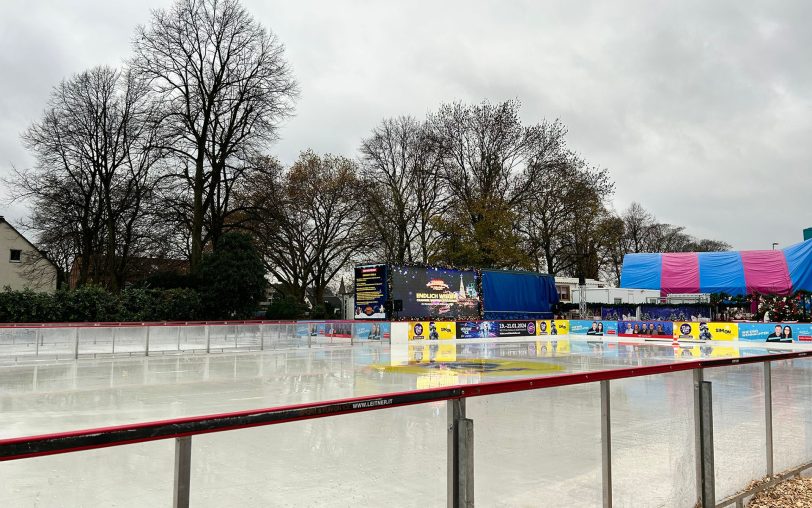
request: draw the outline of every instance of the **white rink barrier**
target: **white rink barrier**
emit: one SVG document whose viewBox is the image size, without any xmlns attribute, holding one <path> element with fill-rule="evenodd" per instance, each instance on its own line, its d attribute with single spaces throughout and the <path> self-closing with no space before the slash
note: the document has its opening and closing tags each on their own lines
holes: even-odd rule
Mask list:
<svg viewBox="0 0 812 508">
<path fill-rule="evenodd" d="M 165 354 L 187 354 L 297 348 L 349 344 L 359 341 L 388 341 L 389 333 L 381 333 L 381 326 L 374 327 L 370 324 L 347 321 L 279 322 L 253 322 L 138 323 L 111 323 L 64 325 L 11 325 L 0 328 L 0 363 L 11 363 L 30 360 L 73 359 L 112 356 L 145 356 Z"/>
</svg>

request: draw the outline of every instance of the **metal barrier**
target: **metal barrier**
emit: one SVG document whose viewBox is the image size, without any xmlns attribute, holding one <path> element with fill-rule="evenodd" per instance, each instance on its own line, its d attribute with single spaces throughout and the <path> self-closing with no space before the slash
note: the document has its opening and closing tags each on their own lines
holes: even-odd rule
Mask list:
<svg viewBox="0 0 812 508">
<path fill-rule="evenodd" d="M 735 504 L 739 507 L 752 491 L 738 494 L 717 503 L 715 491 L 712 382 L 705 380 L 706 369 L 752 364 L 764 365 L 766 432 L 766 460 L 769 475 L 773 474 L 773 445 L 771 369 L 772 362 L 806 358 L 810 352 L 788 352 L 737 358 L 705 359 L 675 363 L 567 374 L 417 390 L 212 415 L 189 417 L 127 425 L 0 440 L 0 461 L 6 461 L 166 439 L 175 439 L 173 506 L 189 507 L 192 437 L 196 435 L 394 408 L 445 400 L 447 407 L 447 506 L 452 507 L 474 507 L 474 421 L 466 416 L 466 400 L 470 398 L 583 384 L 597 383 L 600 391 L 600 412 L 603 507 L 612 507 L 612 423 L 610 383 L 617 380 L 687 371 L 694 372 L 694 412 L 696 459 L 697 501 L 704 508 L 722 507 Z M 790 473 L 797 474 L 811 465 L 806 463 Z"/>
<path fill-rule="evenodd" d="M 16 324 L 0 326 L 0 362 L 17 362 L 22 360 L 91 358 L 113 356 L 148 356 L 156 354 L 203 353 L 234 351 L 260 351 L 269 348 L 294 347 L 311 347 L 315 345 L 346 344 L 369 339 L 368 324 L 351 321 L 288 321 L 222 321 L 216 322 L 120 323 Z M 383 336 L 371 339 L 387 342 Z"/>
</svg>

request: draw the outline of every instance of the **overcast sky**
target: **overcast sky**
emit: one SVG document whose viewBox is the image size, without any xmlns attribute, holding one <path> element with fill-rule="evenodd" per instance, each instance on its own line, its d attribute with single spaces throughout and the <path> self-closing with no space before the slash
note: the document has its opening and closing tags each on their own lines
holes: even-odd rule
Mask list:
<svg viewBox="0 0 812 508">
<path fill-rule="evenodd" d="M 812 226 L 812 35 L 812 2 L 805 0 L 779 2 L 679 0 L 670 2 L 469 1 L 297 1 L 243 0 L 252 14 L 280 37 L 302 91 L 295 117 L 283 124 L 280 141 L 269 150 L 288 163 L 304 148 L 354 156 L 360 141 L 382 118 L 406 114 L 422 117 L 443 102 L 520 99 L 525 124 L 558 118 L 569 127 L 569 145 L 592 163 L 608 168 L 617 185 L 613 205 L 620 211 L 636 200 L 663 221 L 685 226 L 690 234 L 727 241 L 738 249 L 769 249 L 773 241 L 785 246 L 802 240 L 802 228 Z M 33 162 L 20 143 L 19 133 L 40 116 L 51 89 L 62 78 L 99 64 L 119 65 L 128 55 L 135 24 L 147 22 L 151 8 L 167 7 L 171 0 L 114 1 L 106 0 L 0 0 L 0 175 L 7 175 L 11 165 L 25 167 Z M 15 221 L 28 213 L 22 204 L 0 205 L 0 213 Z"/>
</svg>

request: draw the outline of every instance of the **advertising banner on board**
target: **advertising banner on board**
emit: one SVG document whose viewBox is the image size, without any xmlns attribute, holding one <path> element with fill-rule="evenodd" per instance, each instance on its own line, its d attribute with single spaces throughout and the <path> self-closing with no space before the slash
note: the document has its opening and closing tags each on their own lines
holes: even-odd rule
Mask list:
<svg viewBox="0 0 812 508">
<path fill-rule="evenodd" d="M 567 335 L 569 332 L 569 320 L 541 320 L 537 322 L 537 335 Z"/>
<path fill-rule="evenodd" d="M 456 335 L 457 339 L 474 339 L 498 337 L 498 326 L 496 322 L 490 321 L 461 321 L 456 323 Z"/>
<path fill-rule="evenodd" d="M 596 321 L 584 320 L 569 320 L 569 333 L 575 335 L 602 336 L 617 336 L 617 322 L 613 321 L 595 320 Z"/>
<path fill-rule="evenodd" d="M 356 323 L 354 326 L 354 339 L 363 341 L 364 340 L 377 341 L 389 339 L 391 328 L 391 323 L 387 322 L 381 323 Z"/>
<path fill-rule="evenodd" d="M 498 321 L 498 337 L 536 336 L 537 334 L 537 329 L 536 321 Z"/>
<path fill-rule="evenodd" d="M 419 322 L 410 322 L 408 336 L 408 340 L 451 340 L 456 338 L 456 323 L 447 321 L 423 321 Z"/>
<path fill-rule="evenodd" d="M 665 321 L 620 321 L 618 324 L 618 335 L 621 337 L 661 338 L 671 338 L 674 332 L 674 323 Z"/>
<path fill-rule="evenodd" d="M 386 319 L 385 304 L 388 296 L 387 265 L 364 265 L 366 266 L 355 266 L 355 302 L 354 319 Z"/>
<path fill-rule="evenodd" d="M 711 340 L 722 341 L 734 341 L 738 339 L 738 323 L 716 322 L 711 322 L 709 323 L 700 323 L 700 339 L 703 335 L 703 326 L 707 327 L 709 337 Z"/>
<path fill-rule="evenodd" d="M 738 335 L 740 340 L 747 341 L 780 342 L 792 342 L 797 341 L 804 342 L 808 342 L 812 341 L 812 323 L 738 323 Z"/>
<path fill-rule="evenodd" d="M 478 293 L 475 272 L 441 268 L 409 267 L 392 267 L 391 279 L 392 285 L 392 300 L 402 302 L 401 316 L 415 318 L 443 318 L 447 319 L 462 318 L 470 318 L 479 315 L 480 298 Z"/>
</svg>

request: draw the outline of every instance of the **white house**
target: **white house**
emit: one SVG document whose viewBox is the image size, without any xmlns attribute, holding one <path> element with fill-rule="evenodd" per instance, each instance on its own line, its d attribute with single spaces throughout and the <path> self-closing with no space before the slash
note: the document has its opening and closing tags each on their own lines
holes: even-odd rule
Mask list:
<svg viewBox="0 0 812 508">
<path fill-rule="evenodd" d="M 21 290 L 27 288 L 37 291 L 55 291 L 57 284 L 57 277 L 58 271 L 57 266 L 0 215 L 0 290 L 9 287 L 13 290 Z"/>
</svg>

